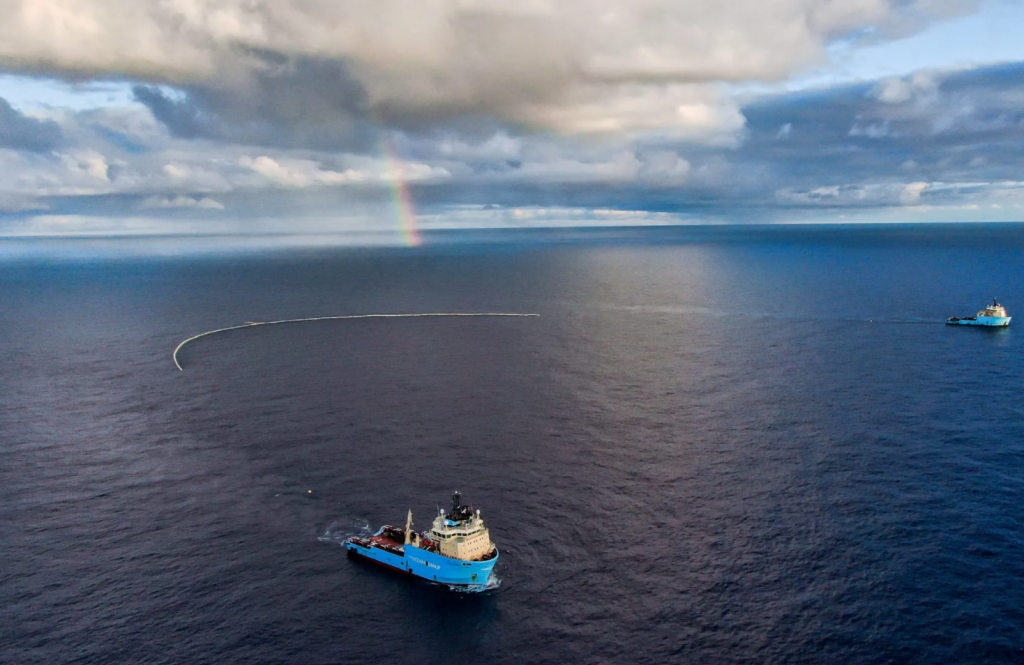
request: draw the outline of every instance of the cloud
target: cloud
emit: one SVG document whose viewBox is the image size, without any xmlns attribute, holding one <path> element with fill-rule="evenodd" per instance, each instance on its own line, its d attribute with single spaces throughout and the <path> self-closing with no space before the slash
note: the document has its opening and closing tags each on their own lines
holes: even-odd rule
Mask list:
<svg viewBox="0 0 1024 665">
<path fill-rule="evenodd" d="M 174 136 L 187 139 L 202 138 L 228 138 L 219 118 L 203 111 L 187 98 L 176 99 L 166 92 L 155 86 L 137 85 L 132 88 L 135 99 L 147 107 L 152 113 Z"/>
<path fill-rule="evenodd" d="M 149 197 L 142 202 L 141 207 L 145 209 L 159 209 L 188 208 L 215 210 L 223 210 L 225 206 L 216 200 L 209 197 L 204 197 L 200 198 L 181 195 L 171 197 L 161 196 Z"/>
<path fill-rule="evenodd" d="M 366 179 L 366 174 L 352 170 L 341 172 L 322 169 L 317 163 L 311 160 L 293 160 L 283 163 L 264 155 L 254 158 L 244 157 L 240 160 L 240 164 L 251 169 L 275 184 L 285 186 L 303 188 L 315 185 L 337 184 L 347 182 L 354 182 Z"/>
<path fill-rule="evenodd" d="M 91 180 L 106 183 L 110 182 L 110 166 L 104 156 L 94 151 L 82 151 L 65 153 L 60 155 L 61 162 L 67 171 Z"/>
<path fill-rule="evenodd" d="M 249 57 L 256 65 L 239 81 L 203 80 L 191 82 L 177 90 L 165 87 L 140 84 L 133 86 L 133 93 L 174 136 L 189 139 L 207 139 L 268 146 L 317 148 L 364 148 L 375 139 L 372 116 L 362 84 L 353 78 L 346 63 L 322 58 L 295 55 L 281 56 L 267 52 L 252 52 Z"/>
<path fill-rule="evenodd" d="M 637 174 L 639 179 L 642 183 L 650 185 L 668 187 L 680 185 L 686 182 L 690 177 L 692 166 L 689 162 L 674 152 L 668 151 L 655 151 L 644 156 L 641 166 Z"/>
<path fill-rule="evenodd" d="M 11 214 L 33 211 L 48 210 L 47 205 L 30 197 L 14 194 L 0 192 L 0 214 Z"/>
<path fill-rule="evenodd" d="M 916 182 L 905 185 L 899 195 L 899 200 L 902 205 L 910 205 L 915 204 L 920 201 L 922 193 L 929 188 L 929 183 L 921 182 Z"/>
<path fill-rule="evenodd" d="M 0 97 L 0 148 L 38 152 L 47 152 L 60 146 L 63 140 L 63 136 L 59 126 L 54 121 L 37 119 L 24 115 L 15 109 L 4 99 Z"/>
<path fill-rule="evenodd" d="M 154 161 L 151 167 L 152 171 L 147 179 L 148 185 L 157 190 L 185 191 L 196 193 L 229 192 L 240 186 L 255 185 L 253 181 L 240 176 L 241 167 L 237 168 L 227 160 L 214 157 L 201 150 L 197 150 L 187 155 L 175 155 L 175 161 L 159 164 Z"/>
<path fill-rule="evenodd" d="M 591 134 L 525 131 L 521 126 L 487 118 L 423 126 L 371 128 L 373 140 L 345 148 L 312 140 L 316 126 L 341 141 L 346 126 L 363 133 L 359 103 L 351 106 L 352 125 L 335 124 L 334 102 L 325 102 L 322 117 L 313 112 L 289 125 L 287 108 L 247 116 L 252 123 L 228 124 L 230 97 L 213 103 L 215 121 L 192 122 L 193 131 L 177 128 L 170 111 L 161 122 L 154 107 L 164 103 L 208 114 L 190 93 L 164 87 L 146 87 L 150 103 L 89 110 L 48 109 L 31 119 L 55 123 L 63 142 L 50 151 L 0 149 L 0 212 L 9 217 L 45 209 L 47 219 L 154 216 L 173 230 L 195 220 L 201 209 L 225 229 L 273 231 L 275 220 L 327 229 L 342 216 L 351 224 L 387 224 L 391 218 L 390 185 L 405 182 L 420 214 L 440 228 L 455 210 L 477 210 L 451 219 L 500 225 L 556 223 L 535 211 L 551 207 L 560 222 L 586 224 L 598 210 L 633 211 L 628 223 L 641 223 L 646 212 L 676 219 L 767 221 L 810 215 L 949 214 L 975 204 L 980 212 L 1005 219 L 1023 216 L 1020 155 L 1024 150 L 1024 62 L 969 70 L 919 72 L 907 77 L 752 97 L 742 105 L 737 96 L 684 92 L 664 109 L 687 116 L 685 131 L 662 126 L 635 133 L 625 130 Z M 670 85 L 655 88 L 636 87 L 637 94 L 659 108 Z M 721 109 L 731 105 L 740 121 L 723 125 Z M 566 121 L 591 118 L 570 104 Z M 286 140 L 267 139 L 276 127 L 291 133 Z M 509 210 L 533 211 L 519 218 Z"/>
<path fill-rule="evenodd" d="M 757 163 L 770 168 L 785 189 L 800 185 L 801 190 L 864 181 L 906 182 L 908 169 L 915 174 L 914 181 L 976 180 L 979 173 L 992 180 L 1019 178 L 1019 155 L 1024 146 L 1024 62 L 984 68 L 947 72 L 920 72 L 902 79 L 884 81 L 764 97 L 741 108 L 748 121 L 744 145 L 732 154 L 747 168 Z M 792 126 L 786 141 L 778 141 L 779 126 Z"/>
<path fill-rule="evenodd" d="M 404 163 L 400 169 L 389 166 L 383 169 L 381 163 L 376 171 L 349 169 L 338 171 L 323 168 L 316 161 L 305 159 L 297 159 L 277 160 L 265 155 L 254 158 L 244 156 L 239 161 L 240 165 L 250 169 L 276 185 L 287 187 L 302 188 L 353 183 L 389 182 L 399 178 L 408 182 L 447 178 L 450 174 L 444 169 L 416 163 Z"/>
<path fill-rule="evenodd" d="M 862 125 L 857 123 L 849 130 L 849 135 L 855 137 L 865 137 L 873 139 L 878 139 L 888 137 L 898 136 L 891 128 L 889 122 L 885 121 Z"/>
<path fill-rule="evenodd" d="M 121 235 L 153 235 L 166 233 L 166 225 L 158 218 L 126 215 L 46 214 L 17 218 L 13 224 L 6 224 L 0 228 L 4 236 L 98 236 Z M 187 233 L 200 233 L 206 230 L 202 225 L 189 224 L 178 228 Z"/>
<path fill-rule="evenodd" d="M 0 64 L 10 70 L 72 78 L 124 79 L 176 88 L 185 94 L 180 100 L 156 88 L 140 86 L 135 93 L 178 137 L 232 137 L 266 145 L 313 145 L 318 139 L 352 147 L 366 134 L 365 124 L 404 128 L 442 125 L 459 118 L 487 117 L 518 126 L 574 132 L 631 132 L 657 128 L 695 137 L 732 131 L 743 124 L 734 105 L 721 95 L 720 82 L 779 79 L 826 59 L 826 44 L 839 37 L 905 35 L 940 19 L 976 8 L 976 0 L 650 0 L 525 0 L 389 0 L 369 3 L 357 0 L 11 0 L 0 25 Z"/>
<path fill-rule="evenodd" d="M 533 226 L 546 227 L 652 225 L 675 225 L 687 222 L 686 218 L 676 214 L 612 208 L 572 208 L 553 206 L 528 206 L 510 207 L 467 205 L 444 211 L 444 215 L 428 214 L 421 217 L 421 224 L 426 228 L 440 229 L 444 228 L 489 227 L 525 227 Z"/>
</svg>

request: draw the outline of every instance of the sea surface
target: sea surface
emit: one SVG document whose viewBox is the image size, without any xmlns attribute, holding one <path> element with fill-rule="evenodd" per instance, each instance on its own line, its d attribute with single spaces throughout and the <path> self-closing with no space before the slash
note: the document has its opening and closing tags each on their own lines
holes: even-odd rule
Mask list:
<svg viewBox="0 0 1024 665">
<path fill-rule="evenodd" d="M 0 253 L 0 663 L 410 663 L 1023 663 L 1024 638 L 1024 225 L 830 226 L 432 234 L 421 248 L 319 246 L 268 241 L 246 248 L 162 239 L 4 241 Z M 414 512 L 421 530 L 455 489 L 482 512 L 501 551 L 494 589 L 480 593 L 454 592 L 345 557 L 342 541 Z M 359 313 L 522 312 L 539 318 L 426 318 L 323 321 L 229 331 L 188 344 L 178 372 L 170 352 L 189 335 L 247 322 Z M 996 295 L 1019 319 L 1003 331 L 944 326 L 945 317 L 971 315 Z"/>
</svg>

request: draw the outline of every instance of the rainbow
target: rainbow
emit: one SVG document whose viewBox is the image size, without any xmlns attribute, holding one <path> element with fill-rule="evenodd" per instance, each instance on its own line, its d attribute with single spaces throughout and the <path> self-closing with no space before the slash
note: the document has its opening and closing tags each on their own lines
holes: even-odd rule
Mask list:
<svg viewBox="0 0 1024 665">
<path fill-rule="evenodd" d="M 389 167 L 389 177 L 397 220 L 403 243 L 409 247 L 418 247 L 422 242 L 418 221 L 412 196 L 405 174 L 404 164 L 390 140 L 384 137 L 383 141 L 385 154 L 387 158 Z"/>
</svg>

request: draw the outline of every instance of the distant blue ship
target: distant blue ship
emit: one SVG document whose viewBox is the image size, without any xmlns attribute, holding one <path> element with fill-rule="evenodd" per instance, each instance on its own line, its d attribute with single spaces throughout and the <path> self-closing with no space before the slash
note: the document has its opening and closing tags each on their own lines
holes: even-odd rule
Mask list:
<svg viewBox="0 0 1024 665">
<path fill-rule="evenodd" d="M 412 532 L 412 510 L 408 514 L 405 529 L 385 525 L 370 537 L 351 537 L 346 542 L 346 549 L 351 556 L 361 556 L 393 569 L 441 584 L 463 586 L 480 586 L 488 584 L 499 554 L 478 511 L 461 503 L 461 493 L 455 492 L 452 499 L 452 510 L 447 513 L 441 508 L 430 530 L 421 534 Z"/>
<path fill-rule="evenodd" d="M 949 325 L 968 325 L 979 326 L 1002 327 L 1009 326 L 1012 317 L 1008 317 L 1005 309 L 995 298 L 992 304 L 985 309 L 978 312 L 975 317 L 951 317 L 945 322 Z"/>
</svg>

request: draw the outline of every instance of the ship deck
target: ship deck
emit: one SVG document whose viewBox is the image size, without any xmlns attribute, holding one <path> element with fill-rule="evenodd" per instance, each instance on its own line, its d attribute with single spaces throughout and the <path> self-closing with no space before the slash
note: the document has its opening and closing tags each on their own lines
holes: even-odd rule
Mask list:
<svg viewBox="0 0 1024 665">
<path fill-rule="evenodd" d="M 405 556 L 405 530 L 395 527 L 385 526 L 372 536 L 352 538 L 351 540 L 365 547 L 376 547 L 400 556 Z M 421 534 L 419 548 L 428 551 L 437 553 L 437 545 Z"/>
<path fill-rule="evenodd" d="M 387 534 L 370 536 L 367 540 L 374 546 L 391 552 L 395 554 L 404 556 L 404 538 L 400 539 L 395 538 Z"/>
</svg>

